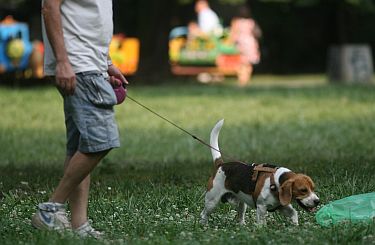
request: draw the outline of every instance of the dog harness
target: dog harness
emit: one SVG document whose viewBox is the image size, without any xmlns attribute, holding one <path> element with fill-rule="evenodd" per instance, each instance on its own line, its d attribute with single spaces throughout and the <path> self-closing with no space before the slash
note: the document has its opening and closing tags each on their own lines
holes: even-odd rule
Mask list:
<svg viewBox="0 0 375 245">
<path fill-rule="evenodd" d="M 270 189 L 272 194 L 278 198 L 278 189 L 276 185 L 274 175 L 278 168 L 277 166 L 266 164 L 257 164 L 253 163 L 252 166 L 253 167 L 253 171 L 251 177 L 251 189 L 250 191 L 252 194 L 255 205 L 256 203 L 257 197 L 259 196 L 260 192 L 260 188 L 256 189 L 256 187 L 260 173 L 264 173 L 268 176 L 270 177 Z M 278 206 L 268 211 L 272 212 L 275 211 L 281 207 L 281 205 Z"/>
<path fill-rule="evenodd" d="M 277 192 L 277 187 L 275 183 L 274 177 L 274 173 L 277 171 L 278 167 L 272 165 L 266 164 L 256 164 L 254 163 L 252 164 L 253 168 L 253 172 L 251 178 L 252 183 L 255 183 L 251 186 L 254 186 L 254 190 L 251 191 L 254 192 L 258 177 L 260 172 L 262 172 L 270 174 L 270 178 L 271 186 L 270 184 L 271 191 L 276 192 Z"/>
</svg>

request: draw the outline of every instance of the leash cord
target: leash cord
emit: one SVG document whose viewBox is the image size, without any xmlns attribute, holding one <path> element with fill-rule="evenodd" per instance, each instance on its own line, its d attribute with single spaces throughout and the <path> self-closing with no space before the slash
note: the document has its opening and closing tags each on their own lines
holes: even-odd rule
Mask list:
<svg viewBox="0 0 375 245">
<path fill-rule="evenodd" d="M 128 95 L 127 94 L 127 98 L 128 98 L 137 104 L 163 120 L 167 122 L 177 128 L 202 144 L 220 153 L 221 153 L 222 156 L 224 156 L 223 152 L 218 149 L 215 148 L 198 137 L 194 135 L 188 131 L 179 126 L 175 123 L 163 116 L 146 106 L 139 102 L 135 99 Z M 239 161 L 237 162 L 241 162 L 243 161 Z"/>
</svg>

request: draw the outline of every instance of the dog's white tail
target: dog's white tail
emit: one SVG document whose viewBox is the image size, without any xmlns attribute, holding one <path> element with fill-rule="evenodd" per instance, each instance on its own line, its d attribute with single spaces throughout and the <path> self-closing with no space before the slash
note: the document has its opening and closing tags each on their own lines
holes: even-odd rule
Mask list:
<svg viewBox="0 0 375 245">
<path fill-rule="evenodd" d="M 219 134 L 224 122 L 224 119 L 218 121 L 212 130 L 210 136 L 210 145 L 215 149 L 211 149 L 211 151 L 212 157 L 214 162 L 219 159 L 221 159 L 221 153 L 218 151 L 216 150 L 219 150 L 218 140 Z"/>
</svg>

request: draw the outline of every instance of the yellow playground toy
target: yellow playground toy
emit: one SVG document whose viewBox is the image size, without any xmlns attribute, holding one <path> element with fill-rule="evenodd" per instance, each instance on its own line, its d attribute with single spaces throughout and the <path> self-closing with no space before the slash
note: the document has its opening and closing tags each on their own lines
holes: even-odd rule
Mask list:
<svg viewBox="0 0 375 245">
<path fill-rule="evenodd" d="M 240 55 L 235 45 L 228 41 L 228 36 L 227 32 L 220 36 L 195 37 L 191 39 L 188 35 L 188 27 L 177 27 L 170 32 L 169 43 L 169 57 L 172 73 L 176 75 L 198 75 L 203 73 L 223 75 L 222 76 L 228 75 L 232 76 L 237 74 L 238 69 L 241 63 Z"/>
<path fill-rule="evenodd" d="M 110 56 L 114 65 L 118 67 L 123 74 L 128 75 L 134 75 L 138 69 L 139 57 L 140 44 L 138 38 L 128 38 L 121 34 L 118 34 L 113 36 L 109 49 Z"/>
</svg>

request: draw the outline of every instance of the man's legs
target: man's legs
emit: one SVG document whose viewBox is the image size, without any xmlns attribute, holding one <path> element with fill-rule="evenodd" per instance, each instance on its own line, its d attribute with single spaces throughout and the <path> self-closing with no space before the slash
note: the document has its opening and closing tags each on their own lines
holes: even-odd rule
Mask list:
<svg viewBox="0 0 375 245">
<path fill-rule="evenodd" d="M 64 96 L 64 108 L 65 120 L 67 131 L 67 150 L 68 156 L 65 161 L 65 168 L 64 175 L 48 202 L 38 204 L 38 211 L 33 215 L 32 222 L 33 226 L 40 229 L 58 230 L 71 228 L 71 223 L 66 219 L 65 204 L 69 198 L 72 214 L 72 224 L 77 233 L 83 236 L 90 236 L 97 237 L 100 233 L 95 231 L 87 221 L 87 216 L 88 198 L 90 183 L 90 173 L 107 153 L 112 149 L 120 146 L 117 124 L 115 120 L 113 106 L 110 106 L 116 98 L 112 88 L 104 76 L 97 72 L 88 72 L 84 74 L 76 74 L 77 86 L 74 95 L 70 96 Z M 98 98 L 93 98 L 97 95 L 108 104 L 108 108 L 95 104 Z M 81 153 L 83 152 L 96 152 L 94 153 Z"/>
<path fill-rule="evenodd" d="M 83 224 L 88 220 L 87 212 L 88 206 L 88 201 L 90 185 L 90 173 L 73 191 L 70 195 L 69 198 L 69 204 L 71 212 L 71 224 L 73 229 L 75 229 L 79 227 Z M 70 161 L 72 157 L 71 156 L 67 156 L 65 160 L 64 168 L 64 172 L 66 170 L 70 163 Z"/>
<path fill-rule="evenodd" d="M 78 232 L 84 236 L 89 235 L 95 237 L 99 237 L 100 233 L 95 231 L 87 222 L 87 212 L 88 196 L 90 180 L 89 174 L 106 154 L 110 151 L 108 150 L 102 152 L 85 154 L 78 151 L 70 158 L 65 159 L 67 164 L 64 175 L 54 192 L 49 202 L 39 204 L 37 213 L 34 214 L 32 218 L 32 223 L 34 227 L 41 229 L 45 229 L 64 230 L 70 228 L 71 226 L 66 217 L 65 208 L 65 203 L 69 197 L 72 201 L 72 209 L 73 229 L 77 229 Z"/>
<path fill-rule="evenodd" d="M 105 151 L 97 153 L 90 153 L 88 154 L 77 151 L 68 161 L 68 157 L 66 160 L 67 165 L 65 169 L 64 175 L 59 184 L 52 195 L 50 201 L 57 203 L 65 203 L 69 197 L 70 198 L 72 213 L 74 221 L 73 227 L 80 224 L 81 219 L 87 217 L 87 206 L 88 194 L 90 182 L 90 178 L 89 174 L 96 166 L 100 161 L 109 151 Z M 83 213 L 79 213 L 84 209 L 85 210 Z M 86 222 L 87 218 L 83 221 Z"/>
</svg>

